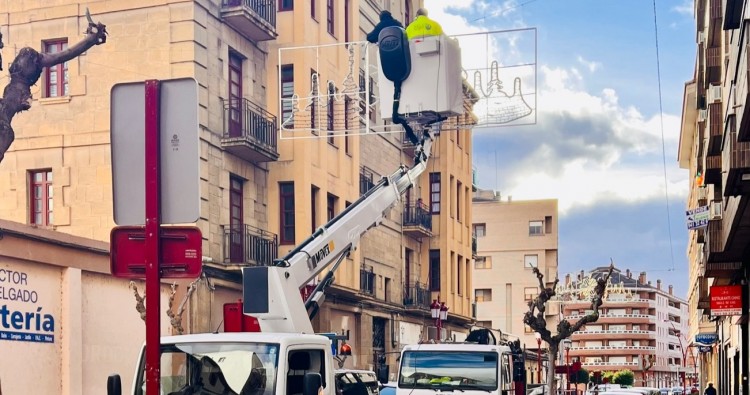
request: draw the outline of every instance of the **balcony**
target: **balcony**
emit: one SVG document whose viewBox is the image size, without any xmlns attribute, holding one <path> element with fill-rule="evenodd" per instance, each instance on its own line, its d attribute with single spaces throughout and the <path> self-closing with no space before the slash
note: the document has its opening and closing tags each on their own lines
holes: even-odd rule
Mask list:
<svg viewBox="0 0 750 395">
<path fill-rule="evenodd" d="M 721 146 L 724 129 L 724 120 L 721 101 L 709 104 L 708 109 L 708 121 L 707 119 L 708 129 L 707 137 L 708 139 L 707 156 L 719 155 L 721 152 Z"/>
<path fill-rule="evenodd" d="M 638 366 L 638 362 L 612 362 L 606 361 L 608 362 L 585 362 L 581 365 L 585 367 L 594 366 L 610 367 L 613 366 L 626 366 L 630 367 L 634 366 Z"/>
<path fill-rule="evenodd" d="M 279 158 L 277 147 L 277 130 L 276 117 L 259 106 L 246 99 L 224 100 L 224 120 L 225 128 L 221 143 L 224 149 L 242 159 L 255 163 L 275 161 Z"/>
<path fill-rule="evenodd" d="M 364 264 L 360 269 L 360 292 L 369 295 L 374 296 L 375 292 L 375 275 L 372 267 L 367 268 Z"/>
<path fill-rule="evenodd" d="M 714 46 L 706 48 L 706 63 L 705 84 L 716 84 L 720 83 L 721 59 L 721 47 L 717 45 L 718 46 Z"/>
<path fill-rule="evenodd" d="M 248 225 L 241 225 L 237 227 L 232 227 L 225 225 L 222 226 L 223 238 L 223 255 L 225 264 L 237 264 L 242 265 L 265 266 L 270 265 L 278 256 L 278 242 L 276 234 Z"/>
<path fill-rule="evenodd" d="M 403 213 L 403 233 L 416 239 L 420 239 L 424 237 L 432 237 L 432 216 L 425 204 L 418 200 L 417 202 L 405 205 Z"/>
<path fill-rule="evenodd" d="M 742 262 L 707 262 L 705 270 L 705 277 L 714 278 L 731 278 L 738 271 L 742 270 Z"/>
<path fill-rule="evenodd" d="M 704 169 L 705 169 L 704 179 L 706 184 L 714 184 L 718 185 L 721 181 L 722 177 L 721 172 L 721 155 L 716 155 L 706 156 Z"/>
<path fill-rule="evenodd" d="M 733 132 L 728 134 L 722 155 L 722 161 L 724 177 L 724 196 L 737 196 L 750 193 L 750 142 L 738 142 L 736 133 Z"/>
<path fill-rule="evenodd" d="M 657 337 L 654 331 L 638 330 L 596 330 L 590 331 L 580 331 L 573 334 L 572 337 L 574 340 L 587 339 L 599 339 L 604 338 L 616 340 L 653 340 Z"/>
<path fill-rule="evenodd" d="M 422 309 L 426 310 L 430 308 L 431 301 L 430 298 L 430 292 L 426 284 L 422 284 L 418 282 L 404 284 L 404 294 L 403 303 L 405 307 L 410 308 Z"/>
<path fill-rule="evenodd" d="M 263 41 L 272 40 L 277 37 L 276 26 L 276 4 L 275 0 L 222 0 L 221 11 L 221 17 L 226 23 L 235 29 L 241 34 L 252 41 L 258 42 Z"/>
</svg>

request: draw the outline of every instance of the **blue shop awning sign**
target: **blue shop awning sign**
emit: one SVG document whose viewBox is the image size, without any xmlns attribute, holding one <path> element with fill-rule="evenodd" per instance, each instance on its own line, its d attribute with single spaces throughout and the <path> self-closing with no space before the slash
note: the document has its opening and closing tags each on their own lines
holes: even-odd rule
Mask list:
<svg viewBox="0 0 750 395">
<path fill-rule="evenodd" d="M 700 333 L 695 336 L 695 341 L 698 343 L 708 344 L 712 344 L 718 341 L 718 334 L 716 333 Z"/>
</svg>

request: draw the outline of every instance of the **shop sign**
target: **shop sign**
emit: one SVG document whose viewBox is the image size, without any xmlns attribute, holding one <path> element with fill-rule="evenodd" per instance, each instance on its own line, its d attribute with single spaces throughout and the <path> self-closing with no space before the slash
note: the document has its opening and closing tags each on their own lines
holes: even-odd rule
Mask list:
<svg viewBox="0 0 750 395">
<path fill-rule="evenodd" d="M 710 286 L 710 305 L 711 315 L 716 316 L 733 316 L 742 314 L 742 285 L 732 285 L 728 286 Z"/>
<path fill-rule="evenodd" d="M 700 333 L 695 336 L 695 342 L 704 344 L 709 345 L 714 343 L 719 340 L 718 339 L 718 334 L 716 333 Z"/>
<path fill-rule="evenodd" d="M 40 303 L 38 293 L 33 287 L 33 279 L 25 272 L 16 271 L 6 268 L 0 268 L 0 340 L 46 343 L 54 343 L 55 320 L 53 316 L 44 312 L 44 306 Z"/>
</svg>

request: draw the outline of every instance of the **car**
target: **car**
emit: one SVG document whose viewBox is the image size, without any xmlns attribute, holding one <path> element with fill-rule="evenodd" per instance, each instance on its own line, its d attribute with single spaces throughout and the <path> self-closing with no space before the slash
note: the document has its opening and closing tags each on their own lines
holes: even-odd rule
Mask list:
<svg viewBox="0 0 750 395">
<path fill-rule="evenodd" d="M 380 386 L 375 372 L 367 370 L 343 369 L 335 370 L 336 386 L 336 391 L 337 395 L 380 395 Z"/>
</svg>

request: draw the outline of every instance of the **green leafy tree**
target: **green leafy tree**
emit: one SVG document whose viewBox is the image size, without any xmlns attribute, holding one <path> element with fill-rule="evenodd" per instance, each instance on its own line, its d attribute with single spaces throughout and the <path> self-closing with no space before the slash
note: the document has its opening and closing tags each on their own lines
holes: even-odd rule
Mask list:
<svg viewBox="0 0 750 395">
<path fill-rule="evenodd" d="M 606 371 L 601 374 L 602 382 L 603 383 L 614 383 L 613 381 L 615 374 L 615 372 L 610 371 Z"/>
<path fill-rule="evenodd" d="M 632 386 L 634 382 L 634 374 L 631 370 L 625 369 L 618 372 L 614 374 L 613 379 L 613 383 L 618 384 L 625 386 Z"/>
<path fill-rule="evenodd" d="M 588 384 L 590 380 L 590 376 L 589 372 L 585 369 L 580 369 L 575 373 L 571 373 L 570 381 L 571 383 L 580 384 Z"/>
</svg>

